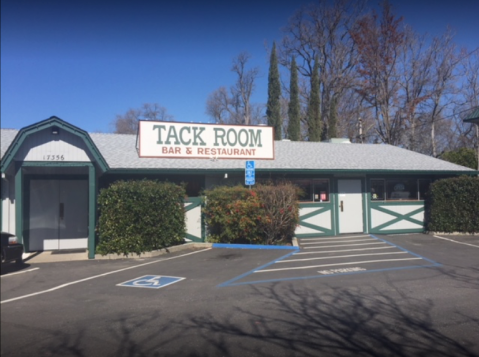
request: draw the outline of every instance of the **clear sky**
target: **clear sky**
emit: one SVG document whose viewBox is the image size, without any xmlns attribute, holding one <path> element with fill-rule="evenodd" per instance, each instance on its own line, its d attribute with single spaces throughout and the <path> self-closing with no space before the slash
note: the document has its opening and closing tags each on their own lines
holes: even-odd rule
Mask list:
<svg viewBox="0 0 479 357">
<path fill-rule="evenodd" d="M 112 131 L 111 124 L 117 114 L 123 114 L 130 108 L 138 108 L 144 103 L 160 103 L 179 122 L 207 122 L 210 118 L 204 113 L 208 94 L 222 86 L 234 85 L 235 77 L 230 70 L 232 59 L 242 51 L 251 53 L 251 65 L 261 68 L 261 76 L 258 80 L 253 102 L 265 103 L 267 99 L 268 54 L 265 48 L 282 37 L 282 30 L 295 10 L 313 1 L 301 0 L 245 0 L 239 1 L 215 0 L 127 1 L 81 0 L 1 0 L 1 127 L 18 129 L 55 115 L 87 131 Z M 479 46 L 479 0 L 392 0 L 394 14 L 400 16 L 418 32 L 441 35 L 449 24 L 456 32 L 456 44 L 472 49 Z M 369 3 L 376 8 L 379 0 Z"/>
</svg>

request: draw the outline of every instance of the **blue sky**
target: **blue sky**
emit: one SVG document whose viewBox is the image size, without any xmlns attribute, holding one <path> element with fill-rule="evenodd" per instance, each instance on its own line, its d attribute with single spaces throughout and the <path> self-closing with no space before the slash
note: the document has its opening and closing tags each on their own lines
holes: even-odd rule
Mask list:
<svg viewBox="0 0 479 357">
<path fill-rule="evenodd" d="M 281 30 L 295 10 L 312 2 L 307 0 L 183 1 L 142 1 L 42 0 L 1 0 L 1 127 L 18 129 L 55 115 L 87 131 L 109 132 L 116 115 L 125 113 L 129 108 L 138 108 L 144 103 L 160 103 L 179 122 L 206 122 L 205 106 L 208 95 L 218 87 L 234 85 L 235 77 L 230 70 L 232 59 L 242 51 L 251 53 L 251 65 L 261 68 L 261 76 L 258 80 L 253 102 L 267 102 L 268 55 L 265 48 L 282 37 Z M 479 46 L 479 0 L 434 1 L 426 0 L 392 0 L 393 10 L 418 32 L 441 35 L 449 24 L 456 32 L 456 44 L 472 49 Z M 379 1 L 369 3 L 376 8 Z"/>
</svg>

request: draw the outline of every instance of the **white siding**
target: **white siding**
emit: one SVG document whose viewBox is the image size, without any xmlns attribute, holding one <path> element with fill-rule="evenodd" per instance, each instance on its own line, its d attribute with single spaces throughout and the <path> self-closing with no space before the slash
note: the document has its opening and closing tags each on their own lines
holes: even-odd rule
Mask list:
<svg viewBox="0 0 479 357">
<path fill-rule="evenodd" d="M 15 234 L 15 211 L 14 188 L 14 178 L 7 176 L 6 178 L 2 178 L 1 183 L 1 193 L 2 215 L 2 222 L 1 231 L 7 232 Z"/>
<path fill-rule="evenodd" d="M 15 160 L 20 161 L 28 161 L 81 162 L 91 162 L 87 148 L 83 140 L 79 137 L 61 129 L 59 135 L 51 135 L 51 128 L 33 134 L 26 138 L 21 147 L 18 151 Z"/>
</svg>

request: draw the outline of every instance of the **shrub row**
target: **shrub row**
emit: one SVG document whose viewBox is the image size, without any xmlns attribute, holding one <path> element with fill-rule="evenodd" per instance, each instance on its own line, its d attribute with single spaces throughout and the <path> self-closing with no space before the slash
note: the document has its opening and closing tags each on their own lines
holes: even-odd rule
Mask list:
<svg viewBox="0 0 479 357">
<path fill-rule="evenodd" d="M 183 203 L 185 192 L 183 187 L 170 183 L 151 180 L 143 180 L 139 181 L 118 181 L 112 184 L 109 188 L 101 190 L 98 199 L 99 211 L 100 215 L 97 230 L 99 238 L 99 243 L 97 247 L 97 252 L 104 255 L 111 253 L 123 254 L 127 255 L 131 253 L 142 254 L 140 253 L 183 243 L 185 234 L 185 215 Z"/>
<path fill-rule="evenodd" d="M 251 190 L 241 186 L 230 187 L 222 186 L 204 192 L 206 202 L 203 211 L 207 228 L 208 239 L 210 242 L 227 243 L 272 244 L 285 244 L 291 241 L 299 219 L 299 207 L 296 187 L 288 183 L 283 183 L 274 185 L 258 185 Z"/>
<path fill-rule="evenodd" d="M 426 204 L 426 226 L 428 231 L 443 232 L 449 233 L 454 232 L 459 232 L 470 233 L 479 232 L 479 178 L 463 176 L 462 177 L 450 178 L 437 181 L 431 185 Z"/>
</svg>

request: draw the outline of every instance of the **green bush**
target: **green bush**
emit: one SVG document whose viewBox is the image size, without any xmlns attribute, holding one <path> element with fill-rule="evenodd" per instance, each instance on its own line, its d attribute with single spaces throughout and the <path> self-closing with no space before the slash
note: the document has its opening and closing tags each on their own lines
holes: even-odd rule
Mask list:
<svg viewBox="0 0 479 357">
<path fill-rule="evenodd" d="M 270 244 L 287 243 L 291 241 L 294 236 L 295 230 L 299 222 L 299 210 L 298 191 L 296 187 L 289 183 L 279 183 L 275 185 L 258 185 L 255 190 L 261 202 L 263 210 L 263 218 L 260 222 L 260 229 L 264 234 L 264 244 Z"/>
<path fill-rule="evenodd" d="M 427 196 L 426 205 L 426 226 L 428 231 L 443 232 L 449 233 L 456 232 L 470 233 L 479 232 L 479 178 L 475 177 L 462 176 L 462 177 L 444 179 L 434 182 L 431 186 Z"/>
<path fill-rule="evenodd" d="M 257 223 L 261 218 L 261 208 L 259 200 L 255 192 L 241 186 L 229 187 L 225 186 L 221 186 L 210 190 L 205 190 L 204 194 L 206 202 L 203 211 L 208 232 L 208 239 L 210 242 L 223 243 L 258 243 L 262 242 L 262 237 Z"/>
<path fill-rule="evenodd" d="M 271 185 L 258 185 L 252 190 L 239 186 L 231 187 L 221 186 L 204 192 L 207 201 L 203 210 L 207 227 L 208 240 L 211 242 L 226 243 L 278 244 L 290 242 L 299 221 L 299 206 L 295 187 L 290 184 L 280 184 L 275 186 Z"/>
<path fill-rule="evenodd" d="M 476 150 L 469 148 L 462 148 L 452 151 L 445 152 L 439 157 L 440 159 L 476 170 L 478 165 L 477 152 Z"/>
<path fill-rule="evenodd" d="M 98 201 L 100 215 L 97 229 L 99 237 L 99 243 L 97 247 L 97 252 L 104 255 L 114 253 L 127 255 L 133 253 L 137 254 L 183 243 L 185 234 L 185 215 L 183 201 L 185 194 L 184 188 L 174 184 L 149 180 L 139 181 L 118 181 L 112 184 L 109 188 L 101 190 Z"/>
</svg>

